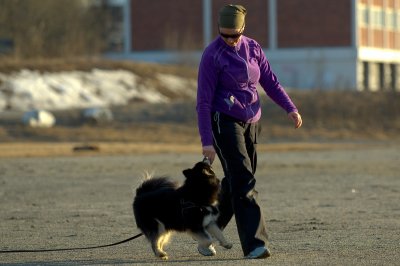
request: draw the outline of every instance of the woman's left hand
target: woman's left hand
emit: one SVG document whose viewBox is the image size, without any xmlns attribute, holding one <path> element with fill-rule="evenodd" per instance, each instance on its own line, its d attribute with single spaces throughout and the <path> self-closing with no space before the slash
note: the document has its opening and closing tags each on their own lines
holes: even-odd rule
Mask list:
<svg viewBox="0 0 400 266">
<path fill-rule="evenodd" d="M 207 146 L 203 146 L 202 149 L 203 150 L 202 153 L 205 158 L 209 160 L 210 164 L 212 164 L 215 158 L 216 152 L 214 147 L 212 146 L 214 145 L 211 145 Z"/>
<path fill-rule="evenodd" d="M 302 124 L 302 120 L 301 115 L 297 112 L 290 112 L 288 115 L 289 119 L 290 119 L 294 122 L 295 128 L 300 128 Z"/>
</svg>

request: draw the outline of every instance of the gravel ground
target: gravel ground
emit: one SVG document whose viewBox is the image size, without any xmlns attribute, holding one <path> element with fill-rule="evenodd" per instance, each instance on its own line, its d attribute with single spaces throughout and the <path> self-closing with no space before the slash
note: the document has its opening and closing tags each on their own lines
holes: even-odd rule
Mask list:
<svg viewBox="0 0 400 266">
<path fill-rule="evenodd" d="M 176 234 L 166 249 L 171 260 L 162 263 L 153 256 L 149 245 L 143 237 L 114 247 L 75 251 L 28 253 L 0 253 L 0 265 L 162 265 L 266 265 L 398 265 L 400 258 L 400 163 L 399 143 L 387 144 L 351 146 L 332 149 L 320 149 L 292 151 L 264 151 L 259 153 L 259 166 L 257 172 L 257 183 L 259 196 L 269 229 L 271 257 L 266 260 L 244 260 L 233 220 L 225 230 L 227 237 L 235 246 L 229 251 L 217 246 L 217 255 L 213 257 L 203 257 L 196 252 L 196 244 L 188 235 Z M 157 174 L 170 176 L 178 180 L 183 180 L 182 170 L 191 166 L 201 158 L 195 153 L 170 153 L 118 155 L 16 158 L 0 158 L 0 250 L 81 247 L 113 243 L 127 238 L 139 232 L 134 223 L 131 205 L 135 187 L 139 184 L 144 170 L 153 171 Z M 223 174 L 217 160 L 214 167 L 219 177 Z"/>
</svg>

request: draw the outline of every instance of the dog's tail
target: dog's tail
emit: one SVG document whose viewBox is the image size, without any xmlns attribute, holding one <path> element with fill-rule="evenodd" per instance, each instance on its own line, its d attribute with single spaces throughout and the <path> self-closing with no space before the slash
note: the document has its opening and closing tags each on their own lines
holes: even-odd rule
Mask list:
<svg viewBox="0 0 400 266">
<path fill-rule="evenodd" d="M 141 185 L 136 189 L 136 196 L 142 195 L 146 193 L 153 192 L 160 189 L 176 189 L 178 186 L 177 182 L 175 182 L 170 179 L 166 177 L 152 177 L 150 174 L 146 173 L 145 178 L 145 179 Z"/>
</svg>

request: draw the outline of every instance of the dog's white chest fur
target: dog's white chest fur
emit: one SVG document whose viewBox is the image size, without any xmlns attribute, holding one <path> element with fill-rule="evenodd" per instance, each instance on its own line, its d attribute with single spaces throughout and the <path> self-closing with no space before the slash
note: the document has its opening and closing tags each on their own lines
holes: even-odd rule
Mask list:
<svg viewBox="0 0 400 266">
<path fill-rule="evenodd" d="M 203 220 L 203 227 L 207 227 L 210 223 L 215 223 L 217 220 L 219 215 L 217 211 L 217 213 L 213 213 L 214 211 L 213 207 L 209 206 L 206 206 L 208 207 L 204 207 L 211 213 L 207 215 L 206 215 Z"/>
</svg>

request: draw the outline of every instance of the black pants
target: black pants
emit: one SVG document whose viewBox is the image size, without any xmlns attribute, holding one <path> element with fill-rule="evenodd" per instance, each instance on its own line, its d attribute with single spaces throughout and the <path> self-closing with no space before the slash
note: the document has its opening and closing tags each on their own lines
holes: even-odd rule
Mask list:
<svg viewBox="0 0 400 266">
<path fill-rule="evenodd" d="M 255 248 L 265 245 L 267 240 L 266 226 L 261 209 L 257 202 L 257 191 L 255 190 L 256 180 L 254 176 L 256 171 L 257 159 L 256 146 L 259 127 L 259 123 L 245 123 L 234 119 L 221 113 L 216 112 L 213 116 L 213 129 L 214 145 L 218 156 L 221 162 L 225 177 L 222 179 L 219 203 L 220 216 L 218 220 L 218 224 L 221 228 L 225 228 L 233 216 L 235 216 L 238 232 L 242 247 L 243 252 L 245 256 Z"/>
</svg>

